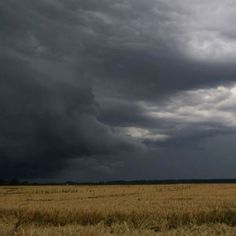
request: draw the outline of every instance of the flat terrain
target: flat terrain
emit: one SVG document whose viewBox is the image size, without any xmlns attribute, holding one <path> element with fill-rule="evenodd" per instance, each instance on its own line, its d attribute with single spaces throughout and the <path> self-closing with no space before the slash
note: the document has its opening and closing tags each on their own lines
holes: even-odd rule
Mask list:
<svg viewBox="0 0 236 236">
<path fill-rule="evenodd" d="M 236 185 L 232 184 L 188 184 L 184 185 L 146 185 L 104 186 L 46 186 L 0 187 L 0 236 L 10 235 L 19 236 L 63 236 L 81 236 L 100 236 L 104 235 L 109 236 L 113 235 L 134 236 L 172 236 L 177 235 L 185 236 L 196 236 L 203 235 L 207 236 L 216 235 L 236 235 Z"/>
</svg>

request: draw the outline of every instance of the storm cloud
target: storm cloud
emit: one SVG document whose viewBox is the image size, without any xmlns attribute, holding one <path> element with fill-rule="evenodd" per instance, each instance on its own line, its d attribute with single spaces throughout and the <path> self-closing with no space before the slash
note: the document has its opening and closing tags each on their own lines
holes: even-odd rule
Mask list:
<svg viewBox="0 0 236 236">
<path fill-rule="evenodd" d="M 236 53 L 236 31 L 232 24 L 236 19 L 236 4 L 231 0 L 223 1 L 143 0 L 120 0 L 116 1 L 100 0 L 72 1 L 59 0 L 19 1 L 10 0 L 0 2 L 0 177 L 6 178 L 17 177 L 25 179 L 82 180 L 90 180 L 150 178 L 196 178 L 206 177 L 213 178 L 236 177 L 231 169 L 236 162 L 232 155 L 236 151 L 232 144 L 236 133 L 236 69 L 235 65 Z M 222 150 L 214 149 L 214 144 Z"/>
</svg>

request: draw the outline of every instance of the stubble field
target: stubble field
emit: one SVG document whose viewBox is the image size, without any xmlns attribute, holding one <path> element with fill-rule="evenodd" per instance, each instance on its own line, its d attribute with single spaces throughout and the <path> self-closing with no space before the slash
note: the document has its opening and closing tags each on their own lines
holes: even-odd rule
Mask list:
<svg viewBox="0 0 236 236">
<path fill-rule="evenodd" d="M 121 186 L 117 185 L 113 186 L 44 186 L 0 187 L 0 236 L 52 236 L 56 235 L 75 236 L 104 236 L 120 235 L 127 236 L 150 236 L 154 235 L 159 236 L 195 236 L 204 235 L 208 236 L 217 235 L 236 235 L 236 185 L 230 184 L 197 184 L 193 185 L 188 184 L 184 185 L 127 185 Z"/>
</svg>

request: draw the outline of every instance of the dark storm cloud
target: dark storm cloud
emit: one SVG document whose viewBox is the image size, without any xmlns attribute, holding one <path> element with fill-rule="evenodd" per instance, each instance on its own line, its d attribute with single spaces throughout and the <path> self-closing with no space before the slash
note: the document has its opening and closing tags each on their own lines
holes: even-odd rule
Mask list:
<svg viewBox="0 0 236 236">
<path fill-rule="evenodd" d="M 1 89 L 2 93 L 1 104 L 2 115 L 1 124 L 1 135 L 2 139 L 1 148 L 1 173 L 4 177 L 13 175 L 27 177 L 44 175 L 61 169 L 69 159 L 87 156 L 94 156 L 100 158 L 114 155 L 120 152 L 135 150 L 139 146 L 125 138 L 120 138 L 113 134 L 107 127 L 96 120 L 96 112 L 97 108 L 90 87 L 90 82 L 84 80 L 84 72 L 87 73 L 86 56 L 86 48 L 95 42 L 86 42 L 88 26 L 80 24 L 80 16 L 72 18 L 75 10 L 57 1 L 43 1 L 36 3 L 25 1 L 18 3 L 10 1 L 1 4 L 2 28 L 1 38 L 3 55 L 1 59 Z M 64 78 L 57 71 L 69 70 L 65 67 L 61 69 L 57 61 L 63 61 L 67 65 L 67 58 L 70 62 L 70 58 L 76 57 L 74 70 L 76 75 L 76 79 Z M 75 9 L 80 10 L 78 5 Z M 81 51 L 85 54 L 80 55 Z"/>
<path fill-rule="evenodd" d="M 8 3 L 1 3 L 2 18 L 1 45 L 2 54 L 0 60 L 1 71 L 0 78 L 1 101 L 0 105 L 1 111 L 1 141 L 0 150 L 1 154 L 0 167 L 1 176 L 6 177 L 16 176 L 25 178 L 51 176 L 67 166 L 71 159 L 91 157 L 102 159 L 110 158 L 124 152 L 134 152 L 143 148 L 141 144 L 115 134 L 108 127 L 97 120 L 98 104 L 95 102 L 90 80 L 85 78 L 84 69 L 77 66 L 73 68 L 67 67 L 69 63 L 63 57 L 70 57 L 72 47 L 70 39 L 64 36 L 65 30 L 72 34 L 73 32 L 67 24 L 71 23 L 71 19 L 66 18 L 67 13 L 60 3 L 43 1 L 37 4 L 27 1 L 19 3 L 10 0 Z M 72 43 L 77 40 L 73 34 Z M 74 73 L 65 73 L 72 69 Z"/>
<path fill-rule="evenodd" d="M 142 178 L 156 162 L 157 168 L 161 172 L 161 165 L 167 166 L 167 162 L 173 160 L 174 152 L 188 154 L 177 147 L 186 147 L 190 154 L 195 150 L 201 140 L 211 139 L 220 134 L 224 137 L 235 132 L 236 123 L 235 118 L 236 91 L 235 86 L 236 32 L 230 23 L 235 20 L 236 5 L 233 1 L 227 0 L 224 4 L 220 1 L 154 0 L 121 0 L 115 1 L 103 0 L 69 1 L 61 0 L 19 1 L 10 0 L 0 2 L 0 112 L 0 173 L 4 176 L 17 176 L 29 178 L 51 176 L 65 168 L 72 171 L 76 177 L 88 178 L 100 175 L 106 178 L 119 178 L 119 172 L 125 177 L 132 162 L 133 168 L 146 167 L 139 173 Z M 177 176 L 181 171 L 179 165 L 175 173 L 169 176 Z M 145 165 L 144 155 L 150 157 Z M 71 170 L 71 165 L 76 166 L 75 170 Z M 66 176 L 72 177 L 68 170 Z M 138 176 L 134 169 L 133 176 Z M 215 154 L 211 149 L 211 157 Z M 167 159 L 161 160 L 164 155 Z M 178 163 L 178 157 L 174 162 Z"/>
<path fill-rule="evenodd" d="M 130 141 L 115 136 L 107 127 L 96 120 L 96 112 L 97 106 L 95 102 L 90 88 L 82 84 L 72 86 L 61 82 L 49 84 L 50 86 L 41 84 L 35 80 L 33 71 L 27 69 L 24 62 L 9 58 L 5 55 L 1 61 L 1 78 L 0 82 L 1 100 L 1 144 L 0 148 L 1 152 L 1 174 L 4 176 L 17 175 L 25 177 L 47 174 L 51 171 L 56 171 L 61 169 L 70 159 L 96 155 L 101 155 L 105 156 L 114 155 L 122 151 L 133 151 L 138 148 L 138 144 L 136 145 Z"/>
</svg>

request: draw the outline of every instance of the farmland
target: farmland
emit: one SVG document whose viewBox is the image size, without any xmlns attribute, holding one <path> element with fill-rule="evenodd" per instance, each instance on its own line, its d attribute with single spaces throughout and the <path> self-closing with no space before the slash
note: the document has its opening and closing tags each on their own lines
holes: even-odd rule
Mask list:
<svg viewBox="0 0 236 236">
<path fill-rule="evenodd" d="M 0 236 L 44 236 L 58 235 L 73 236 L 77 235 L 90 236 L 101 235 L 110 236 L 114 235 L 133 236 L 177 236 L 184 235 L 189 236 L 205 235 L 209 236 L 214 235 L 236 235 L 236 185 L 232 184 L 180 184 L 176 185 L 134 185 L 62 186 L 8 186 L 0 187 Z"/>
</svg>

